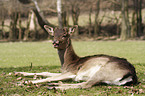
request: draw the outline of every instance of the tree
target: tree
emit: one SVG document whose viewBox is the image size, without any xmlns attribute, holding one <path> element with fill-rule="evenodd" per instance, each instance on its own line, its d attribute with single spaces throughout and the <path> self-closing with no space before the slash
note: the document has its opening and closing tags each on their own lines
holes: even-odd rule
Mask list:
<svg viewBox="0 0 145 96">
<path fill-rule="evenodd" d="M 5 34 L 4 29 L 5 21 L 4 23 L 5 18 L 4 14 L 5 10 L 4 11 L 4 6 L 3 2 L 0 2 L 1 6 L 0 7 L 0 15 L 1 13 L 0 18 L 0 23 L 1 27 L 0 32 L 0 39 L 5 39 Z"/>
<path fill-rule="evenodd" d="M 47 21 L 40 9 L 38 5 L 36 0 L 19 0 L 21 3 L 26 4 L 31 4 L 33 2 L 35 6 L 36 7 L 32 9 L 34 12 L 37 18 L 39 24 L 42 29 L 47 33 L 48 32 L 44 29 L 44 25 L 48 25 L 52 27 L 56 27 L 54 25 L 48 22 L 48 19 Z"/>
<path fill-rule="evenodd" d="M 137 24 L 138 28 L 137 26 L 138 35 L 137 33 L 138 37 L 139 37 L 143 35 L 142 25 L 143 27 L 142 22 L 142 0 L 138 0 L 138 8 L 137 13 L 138 13 L 137 18 L 137 22 L 138 22 Z"/>
<path fill-rule="evenodd" d="M 62 28 L 63 27 L 62 20 L 62 13 L 61 0 L 57 0 L 57 8 L 58 16 L 58 20 L 59 28 Z"/>
<path fill-rule="evenodd" d="M 68 27 L 69 25 L 69 12 L 70 14 L 69 10 L 69 6 L 67 0 L 63 0 L 62 5 L 62 18 L 63 26 Z"/>
<path fill-rule="evenodd" d="M 22 40 L 22 26 L 21 22 L 22 24 L 21 17 L 21 13 L 19 11 L 18 16 L 18 22 L 19 30 L 19 34 L 18 39 L 21 40 Z"/>
<path fill-rule="evenodd" d="M 17 0 L 10 1 L 11 3 L 11 7 L 9 8 L 11 8 L 9 12 L 11 20 L 10 25 L 9 39 L 9 40 L 13 41 L 11 40 L 16 40 L 17 38 L 17 34 L 18 30 L 17 26 L 18 16 L 18 11 L 16 11 L 16 10 L 18 6 L 16 7 L 12 7 L 15 6 L 19 3 L 18 2 Z"/>
<path fill-rule="evenodd" d="M 142 7 L 141 3 L 142 5 L 142 0 L 133 0 L 133 7 L 132 20 L 131 32 L 131 36 L 132 38 L 139 37 L 143 35 L 142 24 L 142 16 L 141 9 L 142 11 Z"/>
<path fill-rule="evenodd" d="M 121 30 L 121 34 L 120 39 L 122 40 L 126 40 L 126 39 L 130 38 L 130 26 L 128 12 L 128 0 L 123 0 L 121 1 L 122 7 L 121 11 L 122 15 L 122 21 Z"/>
<path fill-rule="evenodd" d="M 37 36 L 36 26 L 36 22 L 34 13 L 31 9 L 29 12 L 29 15 L 27 21 L 27 27 L 24 34 L 24 39 L 22 40 L 28 40 L 29 39 L 28 36 L 29 38 L 29 33 L 32 32 L 33 32 L 32 40 L 33 39 L 34 41 L 37 37 L 36 34 Z M 20 33 L 20 35 L 21 35 L 21 34 Z"/>
<path fill-rule="evenodd" d="M 100 0 L 97 0 L 96 4 L 95 17 L 94 32 L 94 35 L 95 37 L 98 36 L 99 32 L 99 25 L 98 18 L 100 10 Z"/>
<path fill-rule="evenodd" d="M 92 13 L 92 6 L 90 7 L 89 16 L 89 37 L 91 37 L 92 33 L 91 35 L 92 27 L 92 21 L 91 17 Z"/>
</svg>

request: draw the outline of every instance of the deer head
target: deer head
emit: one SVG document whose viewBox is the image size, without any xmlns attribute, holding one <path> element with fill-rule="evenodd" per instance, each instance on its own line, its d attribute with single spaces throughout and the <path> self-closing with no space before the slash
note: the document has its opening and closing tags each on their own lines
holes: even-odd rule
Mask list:
<svg viewBox="0 0 145 96">
<path fill-rule="evenodd" d="M 66 28 L 68 27 L 60 28 L 55 28 L 55 29 L 47 25 L 44 25 L 44 27 L 48 33 L 52 36 L 53 36 L 53 44 L 54 48 L 60 49 L 64 49 L 69 45 L 70 41 L 70 39 L 69 39 L 71 34 L 74 32 L 75 28 Z"/>
</svg>

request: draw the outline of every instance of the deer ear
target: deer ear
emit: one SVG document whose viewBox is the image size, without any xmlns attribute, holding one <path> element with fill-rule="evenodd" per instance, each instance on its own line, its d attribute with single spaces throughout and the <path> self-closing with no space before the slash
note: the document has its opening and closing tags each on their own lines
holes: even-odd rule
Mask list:
<svg viewBox="0 0 145 96">
<path fill-rule="evenodd" d="M 69 28 L 69 32 L 67 32 L 71 35 L 73 32 L 74 34 L 75 28 Z"/>
<path fill-rule="evenodd" d="M 74 27 L 69 28 L 69 32 L 68 32 L 70 35 L 73 34 L 78 27 L 76 24 Z"/>
<path fill-rule="evenodd" d="M 45 30 L 51 35 L 53 36 L 54 34 L 53 28 L 47 25 L 44 25 Z"/>
</svg>

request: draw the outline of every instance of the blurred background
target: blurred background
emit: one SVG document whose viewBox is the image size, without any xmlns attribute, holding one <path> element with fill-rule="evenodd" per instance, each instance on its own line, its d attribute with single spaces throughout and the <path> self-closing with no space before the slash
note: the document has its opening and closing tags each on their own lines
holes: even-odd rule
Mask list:
<svg viewBox="0 0 145 96">
<path fill-rule="evenodd" d="M 27 41 L 42 40 L 46 40 L 51 38 L 44 28 L 42 27 L 47 24 L 52 27 L 71 27 L 78 24 L 78 28 L 73 37 L 80 39 L 83 39 L 85 36 L 87 39 L 100 40 L 129 40 L 127 39 L 135 40 L 145 40 L 145 0 L 0 0 L 0 41 Z"/>
</svg>

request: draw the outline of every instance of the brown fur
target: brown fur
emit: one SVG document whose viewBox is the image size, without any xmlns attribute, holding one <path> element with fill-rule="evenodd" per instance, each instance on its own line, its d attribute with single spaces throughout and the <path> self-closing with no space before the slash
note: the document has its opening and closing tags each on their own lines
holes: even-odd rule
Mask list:
<svg viewBox="0 0 145 96">
<path fill-rule="evenodd" d="M 80 58 L 76 60 L 75 58 L 74 60 L 75 56 L 71 58 L 73 58 L 73 60 L 66 63 L 64 63 L 63 70 L 74 73 L 74 74 L 78 74 L 77 73 L 81 68 L 84 64 L 85 61 L 86 63 L 86 61 L 91 59 L 92 58 L 96 58 L 100 57 L 109 58 L 109 62 L 117 62 L 118 65 L 117 66 L 121 69 L 127 69 L 130 73 L 127 74 L 132 75 L 133 75 L 133 80 L 135 80 L 131 83 L 133 84 L 137 84 L 137 78 L 134 66 L 128 62 L 125 58 L 121 58 L 107 55 L 101 54 L 97 54 L 99 55 L 95 55 L 83 57 L 78 57 Z M 91 64 L 90 65 L 91 67 Z"/>
<path fill-rule="evenodd" d="M 107 58 L 109 59 L 108 64 L 113 64 L 109 62 L 115 62 L 117 67 L 118 68 L 124 70 L 128 70 L 129 74 L 128 72 L 129 76 L 132 75 L 133 80 L 133 84 L 137 83 L 137 78 L 134 66 L 129 63 L 126 59 L 112 56 L 100 54 L 101 55 L 95 55 L 91 56 L 81 57 L 77 56 L 73 49 L 70 38 L 70 33 L 69 35 L 67 31 L 68 31 L 65 27 L 64 30 L 56 29 L 54 31 L 54 39 L 60 41 L 61 41 L 60 37 L 61 39 L 65 33 L 65 37 L 66 39 L 62 42 L 66 43 L 64 45 L 63 43 L 59 45 L 61 46 L 57 48 L 59 49 L 63 49 L 64 48 L 65 49 L 64 54 L 64 62 L 62 67 L 62 71 L 65 73 L 66 72 L 70 72 L 74 74 L 77 74 L 78 72 L 82 67 L 82 65 L 83 67 L 86 61 L 87 63 L 87 61 L 92 59 L 93 58 L 98 58 L 100 57 Z M 63 47 L 62 46 L 63 44 Z M 91 64 L 90 65 L 91 67 Z"/>
<path fill-rule="evenodd" d="M 61 28 L 56 28 L 54 29 L 46 25 L 45 28 L 49 33 L 50 34 L 54 36 L 54 40 L 53 43 L 54 47 L 58 49 L 59 50 L 59 54 L 62 66 L 62 72 L 64 73 L 51 73 L 47 72 L 43 73 L 32 73 L 20 72 L 16 72 L 26 76 L 37 75 L 48 76 L 52 76 L 45 79 L 32 81 L 30 82 L 35 83 L 47 82 L 63 80 L 72 79 L 76 81 L 86 81 L 81 83 L 75 84 L 62 84 L 56 83 L 53 85 L 58 85 L 60 86 L 55 86 L 55 88 L 65 89 L 72 88 L 87 88 L 91 87 L 96 84 L 100 83 L 104 83 L 118 85 L 124 85 L 137 84 L 137 78 L 134 66 L 127 61 L 126 59 L 112 56 L 100 54 L 101 55 L 97 55 L 82 57 L 77 56 L 73 49 L 70 37 L 71 33 L 73 33 L 74 29 L 72 28 L 69 29 L 65 28 L 59 29 Z"/>
</svg>

